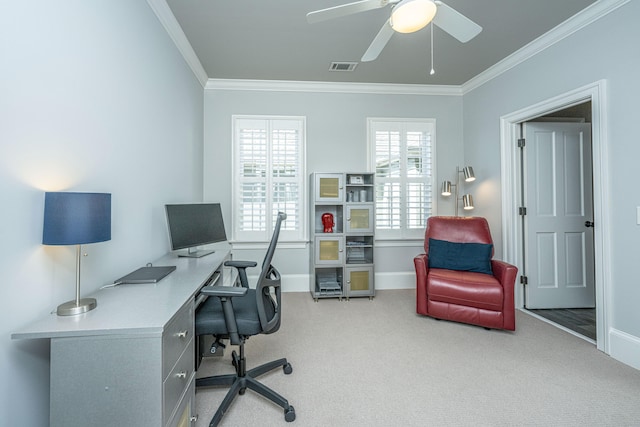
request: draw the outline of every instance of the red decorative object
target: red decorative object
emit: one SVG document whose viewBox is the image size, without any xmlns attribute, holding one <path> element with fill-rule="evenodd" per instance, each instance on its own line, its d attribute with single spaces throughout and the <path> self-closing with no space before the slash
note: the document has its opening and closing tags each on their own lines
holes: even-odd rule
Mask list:
<svg viewBox="0 0 640 427">
<path fill-rule="evenodd" d="M 329 213 L 323 213 L 321 217 L 323 226 L 324 228 L 324 233 L 333 233 L 334 222 L 334 218 L 333 214 Z"/>
</svg>

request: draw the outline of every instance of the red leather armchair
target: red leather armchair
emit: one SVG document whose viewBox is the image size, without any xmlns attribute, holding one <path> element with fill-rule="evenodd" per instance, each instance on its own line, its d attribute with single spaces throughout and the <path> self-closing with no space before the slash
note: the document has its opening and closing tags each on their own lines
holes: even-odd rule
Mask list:
<svg viewBox="0 0 640 427">
<path fill-rule="evenodd" d="M 453 270 L 429 267 L 429 238 L 459 243 L 493 244 L 488 224 L 485 218 L 477 217 L 441 217 L 435 216 L 428 218 L 424 245 L 425 253 L 414 257 L 417 294 L 416 309 L 418 313 L 436 318 L 466 323 L 496 329 L 515 330 L 514 287 L 517 271 L 516 267 L 505 262 L 490 259 L 492 275 L 478 272 Z M 490 258 L 494 255 L 491 247 Z"/>
</svg>

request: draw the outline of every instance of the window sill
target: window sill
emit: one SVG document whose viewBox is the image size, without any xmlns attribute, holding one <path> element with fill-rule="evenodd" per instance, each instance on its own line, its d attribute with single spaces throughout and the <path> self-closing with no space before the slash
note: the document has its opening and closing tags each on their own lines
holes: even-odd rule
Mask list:
<svg viewBox="0 0 640 427">
<path fill-rule="evenodd" d="M 422 247 L 424 243 L 424 239 L 375 239 L 375 247 L 381 248 L 386 247 Z M 233 249 L 242 250 L 263 250 L 267 248 L 270 242 L 247 242 L 229 241 Z M 310 242 L 306 241 L 278 241 L 278 249 L 306 249 Z"/>
<path fill-rule="evenodd" d="M 255 242 L 232 241 L 228 242 L 232 245 L 232 249 L 243 250 L 265 249 L 269 246 L 269 242 Z M 304 241 L 278 241 L 277 245 L 278 249 L 306 249 L 309 243 L 310 242 Z"/>
</svg>

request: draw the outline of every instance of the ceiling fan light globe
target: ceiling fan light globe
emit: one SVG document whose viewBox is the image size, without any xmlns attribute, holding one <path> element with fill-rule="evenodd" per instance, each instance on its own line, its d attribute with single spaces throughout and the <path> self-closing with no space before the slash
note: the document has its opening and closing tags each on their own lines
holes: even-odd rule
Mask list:
<svg viewBox="0 0 640 427">
<path fill-rule="evenodd" d="M 421 29 L 431 22 L 435 16 L 437 9 L 436 4 L 431 0 L 403 0 L 396 4 L 393 8 L 390 20 L 391 27 L 396 31 L 402 33 L 411 33 Z"/>
</svg>

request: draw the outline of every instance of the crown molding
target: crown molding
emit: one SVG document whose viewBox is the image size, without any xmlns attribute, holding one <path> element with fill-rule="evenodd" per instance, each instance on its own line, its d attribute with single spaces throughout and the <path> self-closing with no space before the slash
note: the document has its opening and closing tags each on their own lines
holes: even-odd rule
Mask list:
<svg viewBox="0 0 640 427">
<path fill-rule="evenodd" d="M 225 79 L 208 79 L 204 90 L 237 90 L 260 91 L 297 92 L 347 93 L 368 94 L 407 95 L 429 95 L 452 96 L 462 96 L 461 86 L 443 85 L 392 84 L 374 83 L 344 83 L 297 81 L 263 80 Z"/>
<path fill-rule="evenodd" d="M 201 85 L 205 87 L 208 77 L 200 61 L 175 17 L 165 0 L 147 0 L 147 2 L 175 44 L 179 51 Z"/>
<path fill-rule="evenodd" d="M 300 81 L 226 79 L 209 79 L 201 63 L 165 0 L 146 0 L 173 41 L 198 80 L 205 90 L 233 90 L 342 93 L 412 95 L 425 95 L 458 96 L 463 95 L 479 87 L 599 19 L 632 0 L 599 0 L 486 70 L 461 85 L 386 84 L 382 83 L 343 83 Z"/>
<path fill-rule="evenodd" d="M 520 49 L 463 84 L 461 88 L 462 93 L 465 94 L 479 87 L 487 82 L 536 55 L 551 46 L 557 43 L 603 17 L 609 13 L 629 2 L 631 0 L 599 0 Z"/>
</svg>

